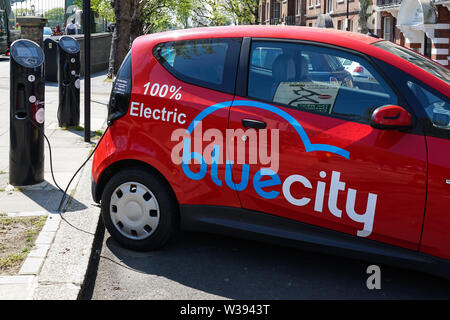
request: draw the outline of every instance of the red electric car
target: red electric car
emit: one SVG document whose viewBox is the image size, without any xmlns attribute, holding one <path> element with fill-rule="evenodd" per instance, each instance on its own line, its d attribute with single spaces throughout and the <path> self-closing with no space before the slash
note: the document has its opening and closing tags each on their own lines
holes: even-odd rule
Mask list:
<svg viewBox="0 0 450 320">
<path fill-rule="evenodd" d="M 109 104 L 108 127 L 94 155 L 92 192 L 94 200 L 101 203 L 102 216 L 109 233 L 122 245 L 139 251 L 161 248 L 179 227 L 275 241 L 330 252 L 358 256 L 421 269 L 449 276 L 450 254 L 450 70 L 413 51 L 384 40 L 359 34 L 326 29 L 290 27 L 243 26 L 192 29 L 142 36 L 135 40 L 116 77 Z M 356 77 L 347 65 L 363 68 L 365 77 Z"/>
</svg>

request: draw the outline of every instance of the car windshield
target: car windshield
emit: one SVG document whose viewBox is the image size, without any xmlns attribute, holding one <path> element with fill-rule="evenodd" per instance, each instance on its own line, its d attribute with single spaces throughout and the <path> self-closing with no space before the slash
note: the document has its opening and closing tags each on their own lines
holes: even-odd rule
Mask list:
<svg viewBox="0 0 450 320">
<path fill-rule="evenodd" d="M 419 54 L 413 51 L 388 41 L 381 41 L 373 44 L 373 45 L 385 50 L 398 56 L 412 63 L 430 73 L 440 79 L 450 84 L 450 71 L 441 65 L 431 60 L 426 58 Z"/>
</svg>

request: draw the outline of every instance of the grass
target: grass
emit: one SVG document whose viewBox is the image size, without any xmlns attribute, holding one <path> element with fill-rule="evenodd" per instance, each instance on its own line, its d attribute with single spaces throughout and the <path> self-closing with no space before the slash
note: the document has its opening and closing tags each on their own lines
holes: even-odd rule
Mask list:
<svg viewBox="0 0 450 320">
<path fill-rule="evenodd" d="M 30 252 L 34 246 L 34 242 L 45 223 L 47 218 L 47 216 L 10 218 L 0 215 L 1 242 L 0 251 L 1 255 L 0 260 L 0 271 L 7 271 L 18 267 Z M 17 228 L 21 225 L 21 229 Z"/>
<path fill-rule="evenodd" d="M 80 126 L 62 126 L 61 129 L 64 130 L 82 131 L 84 130 L 84 127 Z"/>
<path fill-rule="evenodd" d="M 103 131 L 101 130 L 97 130 L 93 132 L 93 136 L 95 137 L 99 137 L 103 135 Z"/>
</svg>

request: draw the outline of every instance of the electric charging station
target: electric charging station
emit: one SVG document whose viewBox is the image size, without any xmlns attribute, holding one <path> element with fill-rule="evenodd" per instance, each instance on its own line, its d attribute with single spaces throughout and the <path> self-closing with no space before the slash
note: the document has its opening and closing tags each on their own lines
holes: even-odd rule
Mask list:
<svg viewBox="0 0 450 320">
<path fill-rule="evenodd" d="M 57 65 L 59 49 L 58 41 L 53 38 L 46 38 L 43 45 L 44 46 L 45 62 L 45 80 L 51 82 L 58 82 L 58 63 Z"/>
<path fill-rule="evenodd" d="M 80 47 L 78 42 L 73 37 L 67 36 L 63 36 L 59 39 L 58 70 L 59 100 L 59 104 L 57 113 L 59 125 L 60 127 L 67 126 L 78 126 L 80 119 Z"/>
<path fill-rule="evenodd" d="M 44 121 L 45 117 L 44 104 L 45 83 L 44 66 L 44 55 L 43 51 L 39 45 L 32 41 L 24 39 L 20 39 L 11 44 L 10 53 L 10 150 L 9 173 L 9 183 L 15 186 L 30 185 L 39 183 L 44 180 Z"/>
</svg>

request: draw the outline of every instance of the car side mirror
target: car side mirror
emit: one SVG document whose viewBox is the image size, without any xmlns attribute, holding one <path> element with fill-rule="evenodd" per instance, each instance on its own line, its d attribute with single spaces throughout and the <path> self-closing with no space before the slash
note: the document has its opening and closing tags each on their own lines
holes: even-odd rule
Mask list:
<svg viewBox="0 0 450 320">
<path fill-rule="evenodd" d="M 402 107 L 395 105 L 385 105 L 377 108 L 373 111 L 370 122 L 371 126 L 378 129 L 404 129 L 408 128 L 412 126 L 412 118 L 411 114 Z"/>
</svg>

